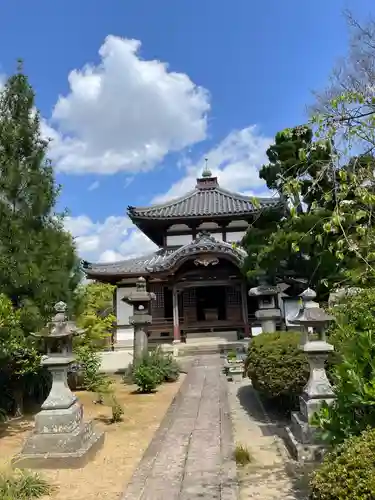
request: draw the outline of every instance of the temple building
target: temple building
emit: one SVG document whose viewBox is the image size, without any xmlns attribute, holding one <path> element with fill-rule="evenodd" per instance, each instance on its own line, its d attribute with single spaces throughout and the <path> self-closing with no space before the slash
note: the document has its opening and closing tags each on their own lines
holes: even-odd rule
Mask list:
<svg viewBox="0 0 375 500">
<path fill-rule="evenodd" d="M 248 284 L 241 271 L 246 254 L 239 244 L 249 226 L 263 209 L 280 208 L 280 200 L 273 198 L 258 198 L 256 203 L 252 198 L 225 190 L 220 186 L 216 177 L 206 168 L 197 180 L 195 189 L 181 197 L 165 203 L 146 207 L 129 206 L 127 210 L 128 216 L 137 227 L 159 247 L 158 251 L 145 256 L 112 263 L 84 263 L 87 278 L 116 285 L 114 300 L 117 322 L 117 341 L 123 343 L 132 341 L 133 331 L 128 318 L 133 314 L 132 307 L 123 300 L 134 289 L 137 278 L 143 276 L 147 281 L 148 290 L 154 293 L 155 297 L 151 304 L 152 324 L 149 328 L 150 340 L 166 342 L 186 340 L 204 332 L 218 332 L 235 331 L 247 336 L 255 320 L 255 312 L 258 308 L 257 298 L 248 293 Z"/>
</svg>

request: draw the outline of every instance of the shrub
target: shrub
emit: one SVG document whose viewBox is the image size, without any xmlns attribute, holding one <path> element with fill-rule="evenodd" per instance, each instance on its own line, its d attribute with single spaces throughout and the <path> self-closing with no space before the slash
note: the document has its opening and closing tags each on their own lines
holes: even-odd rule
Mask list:
<svg viewBox="0 0 375 500">
<path fill-rule="evenodd" d="M 107 376 L 99 371 L 101 366 L 100 353 L 96 352 L 90 345 L 82 345 L 80 346 L 76 346 L 75 350 L 77 363 L 76 365 L 77 377 L 77 381 L 81 384 L 80 388 L 94 392 L 107 392 L 110 384 L 110 381 Z"/>
<path fill-rule="evenodd" d="M 310 500 L 365 500 L 375 498 L 375 428 L 364 432 L 359 436 L 348 439 L 331 453 L 326 456 L 322 464 L 313 474 L 310 483 L 311 492 L 310 496 Z"/>
<path fill-rule="evenodd" d="M 227 357 L 228 360 L 235 360 L 237 358 L 237 354 L 236 351 L 232 350 L 228 352 Z"/>
<path fill-rule="evenodd" d="M 348 437 L 359 434 L 369 426 L 375 428 L 375 367 L 374 363 L 375 355 L 375 332 L 369 331 L 365 332 L 357 332 L 355 338 L 346 341 L 342 346 L 341 361 L 333 369 L 333 375 L 335 380 L 334 391 L 336 398 L 331 406 L 325 405 L 315 417 L 314 422 L 321 430 L 322 437 L 329 443 L 335 445 L 342 442 Z"/>
<path fill-rule="evenodd" d="M 48 494 L 51 492 L 51 487 L 46 481 L 37 474 L 23 471 L 17 471 L 15 472 L 4 472 L 0 473 L 0 498 L 6 500 L 29 500 L 39 498 Z"/>
<path fill-rule="evenodd" d="M 284 410 L 291 410 L 297 408 L 298 402 L 298 398 L 307 382 L 309 375 L 309 366 L 305 355 L 299 348 L 301 336 L 298 332 L 275 332 L 273 333 L 263 333 L 255 337 L 250 345 L 245 365 L 247 373 L 252 382 L 254 388 L 265 398 L 272 401 Z"/>
<path fill-rule="evenodd" d="M 150 393 L 154 391 L 158 385 L 162 382 L 162 378 L 161 374 L 159 370 L 153 366 L 146 363 L 141 363 L 137 365 L 133 371 L 133 380 L 139 388 L 140 392 L 145 393 Z"/>
<path fill-rule="evenodd" d="M 115 396 L 113 395 L 111 400 L 111 404 L 112 414 L 111 423 L 117 423 L 122 421 L 122 417 L 124 413 L 123 407 L 120 404 Z"/>
<path fill-rule="evenodd" d="M 251 462 L 252 461 L 252 457 L 247 447 L 243 446 L 245 445 L 238 444 L 235 448 L 234 453 L 234 458 L 235 460 L 237 465 L 244 466 Z"/>
<path fill-rule="evenodd" d="M 357 333 L 370 330 L 375 331 L 375 288 L 364 289 L 341 299 L 341 301 L 332 307 L 330 312 L 335 316 L 336 320 L 329 329 L 328 333 L 330 342 L 334 344 L 337 350 L 341 351 L 345 344 L 355 337 Z"/>
<path fill-rule="evenodd" d="M 148 362 L 157 369 L 159 370 L 163 381 L 168 382 L 173 382 L 179 379 L 180 369 L 178 364 L 170 353 L 165 353 L 158 347 L 148 355 Z"/>
<path fill-rule="evenodd" d="M 166 353 L 158 346 L 155 350 L 145 353 L 139 364 L 150 366 L 159 374 L 161 380 L 160 383 L 165 382 L 174 382 L 179 378 L 180 368 L 178 364 L 173 358 L 172 354 Z M 123 376 L 124 383 L 134 382 L 134 372 L 135 368 L 133 364 L 130 364 L 127 368 Z"/>
</svg>

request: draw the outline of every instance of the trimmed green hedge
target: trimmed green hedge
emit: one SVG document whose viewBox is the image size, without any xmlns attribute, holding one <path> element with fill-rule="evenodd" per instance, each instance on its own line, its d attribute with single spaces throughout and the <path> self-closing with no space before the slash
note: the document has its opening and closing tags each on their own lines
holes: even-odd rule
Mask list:
<svg viewBox="0 0 375 500">
<path fill-rule="evenodd" d="M 247 373 L 252 382 L 254 388 L 265 398 L 273 401 L 280 409 L 289 410 L 298 409 L 298 398 L 307 382 L 309 375 L 309 366 L 304 353 L 299 349 L 301 334 L 297 332 L 276 332 L 272 333 L 263 333 L 255 337 L 252 341 L 250 345 L 246 362 Z"/>
<path fill-rule="evenodd" d="M 341 445 L 334 449 L 334 451 L 326 456 L 322 464 L 313 474 L 310 484 L 311 491 L 310 496 L 310 500 L 369 500 L 375 498 L 375 428 L 364 432 L 359 436 L 351 438 L 346 441 Z"/>
<path fill-rule="evenodd" d="M 288 412 L 299 408 L 299 398 L 309 378 L 309 366 L 305 353 L 300 349 L 301 333 L 292 331 L 280 331 L 271 333 L 263 333 L 253 338 L 249 347 L 245 368 L 254 388 L 259 392 L 262 397 L 270 401 L 281 410 Z M 327 364 L 327 376 L 332 380 L 332 368 L 339 358 L 336 351 L 329 356 Z"/>
</svg>

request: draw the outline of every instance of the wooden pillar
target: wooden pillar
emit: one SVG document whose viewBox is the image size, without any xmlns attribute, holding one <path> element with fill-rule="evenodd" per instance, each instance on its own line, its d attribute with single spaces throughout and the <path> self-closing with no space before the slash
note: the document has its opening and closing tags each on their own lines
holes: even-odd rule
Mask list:
<svg viewBox="0 0 375 500">
<path fill-rule="evenodd" d="M 246 282 L 242 282 L 241 285 L 241 296 L 242 310 L 242 314 L 244 325 L 244 330 L 245 338 L 248 338 L 250 335 L 250 330 L 248 322 L 248 317 L 247 296 L 247 287 Z"/>
<path fill-rule="evenodd" d="M 112 326 L 111 335 L 111 350 L 114 351 L 115 349 L 115 345 L 117 342 L 117 283 L 113 290 L 113 313 L 116 318 L 115 322 Z"/>
<path fill-rule="evenodd" d="M 176 286 L 177 285 L 174 285 L 172 290 L 173 308 L 173 330 L 174 342 L 180 342 L 180 331 L 179 318 L 178 297 Z"/>
</svg>

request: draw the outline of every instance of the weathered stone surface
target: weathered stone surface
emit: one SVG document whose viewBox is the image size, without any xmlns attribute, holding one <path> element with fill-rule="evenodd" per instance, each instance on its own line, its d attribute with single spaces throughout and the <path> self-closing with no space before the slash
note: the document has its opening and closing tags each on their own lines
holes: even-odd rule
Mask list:
<svg viewBox="0 0 375 500">
<path fill-rule="evenodd" d="M 52 376 L 52 385 L 48 396 L 42 405 L 41 410 L 35 417 L 35 426 L 33 432 L 27 439 L 20 454 L 13 459 L 12 463 L 15 468 L 67 468 L 82 467 L 97 450 L 104 441 L 104 433 L 100 431 L 95 432 L 92 423 L 83 421 L 83 408 L 75 395 L 71 392 L 67 380 L 68 368 L 75 359 L 72 353 L 72 337 L 79 332 L 74 323 L 68 320 L 66 303 L 58 302 L 55 306 L 56 314 L 42 331 L 33 335 L 44 338 L 47 354 L 42 359 L 42 365 L 48 368 Z"/>
<path fill-rule="evenodd" d="M 32 434 L 28 437 L 20 454 L 13 459 L 12 463 L 14 467 L 21 468 L 78 468 L 83 466 L 104 442 L 104 433 L 100 431 L 95 431 L 92 422 L 83 422 L 83 407 L 68 387 L 66 377 L 69 360 L 64 357 L 48 357 L 49 362 L 48 366 L 52 374 L 52 387 L 48 397 L 42 406 L 42 410 L 35 416 L 35 426 Z"/>
<path fill-rule="evenodd" d="M 171 406 L 124 494 L 121 500 L 205 500 L 238 500 L 238 491 L 235 464 L 233 460 L 233 442 L 227 394 L 227 383 L 222 371 L 222 361 L 216 356 L 201 356 L 190 369 L 181 389 Z"/>
<path fill-rule="evenodd" d="M 94 430 L 91 422 L 85 422 L 75 435 L 67 434 L 66 436 L 67 442 L 63 441 L 63 436 L 61 442 L 53 442 L 48 438 L 56 439 L 56 435 L 38 435 L 34 441 L 32 436 L 30 441 L 20 455 L 14 457 L 12 461 L 12 467 L 19 469 L 71 469 L 84 467 L 93 457 L 102 446 L 104 442 L 105 435 L 103 431 Z M 39 451 L 49 446 L 52 449 L 60 451 L 46 452 Z"/>
</svg>

